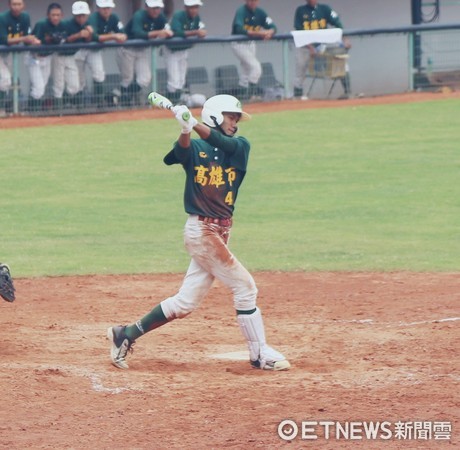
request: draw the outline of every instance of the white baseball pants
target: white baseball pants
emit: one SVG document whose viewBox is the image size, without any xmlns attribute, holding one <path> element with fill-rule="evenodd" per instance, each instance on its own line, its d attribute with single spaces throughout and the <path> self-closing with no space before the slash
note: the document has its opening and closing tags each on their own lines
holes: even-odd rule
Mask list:
<svg viewBox="0 0 460 450">
<path fill-rule="evenodd" d="M 79 76 L 80 90 L 84 89 L 86 85 L 86 76 L 85 69 L 87 65 L 90 70 L 92 78 L 95 82 L 103 82 L 105 79 L 105 73 L 103 64 L 102 51 L 100 50 L 96 50 L 81 49 L 76 52 L 75 56 L 75 60 L 78 68 Z"/>
<path fill-rule="evenodd" d="M 41 56 L 34 54 L 27 54 L 25 62 L 29 70 L 30 86 L 30 95 L 33 99 L 38 100 L 43 98 L 51 73 L 52 55 L 46 56 Z"/>
<path fill-rule="evenodd" d="M 309 50 L 307 46 L 304 47 L 296 48 L 295 53 L 295 70 L 294 87 L 301 89 L 303 88 L 303 84 L 306 78 L 307 73 L 310 54 Z"/>
<path fill-rule="evenodd" d="M 257 84 L 262 74 L 262 67 L 256 56 L 256 45 L 255 41 L 251 41 L 247 42 L 233 42 L 231 46 L 234 53 L 239 60 L 241 65 L 239 84 L 243 87 L 248 87 L 249 83 Z"/>
<path fill-rule="evenodd" d="M 77 94 L 80 90 L 79 75 L 75 59 L 75 55 L 59 55 L 55 54 L 52 61 L 53 95 L 56 98 L 62 98 L 65 88 L 68 94 L 73 95 Z"/>
<path fill-rule="evenodd" d="M 177 90 L 182 90 L 184 87 L 186 82 L 187 66 L 189 51 L 187 50 L 172 51 L 166 46 L 163 51 L 165 56 L 167 72 L 168 76 L 167 84 L 167 88 L 168 92 L 174 92 Z"/>
<path fill-rule="evenodd" d="M 11 52 L 6 54 L 0 54 L 0 91 L 4 91 L 4 92 L 8 91 L 11 87 L 12 83 L 12 56 Z"/>
<path fill-rule="evenodd" d="M 121 77 L 121 86 L 127 88 L 134 80 L 135 75 L 136 77 L 136 81 L 138 85 L 144 88 L 149 86 L 151 79 L 151 50 L 149 47 L 145 48 L 128 48 L 120 47 L 117 53 L 117 60 Z"/>
<path fill-rule="evenodd" d="M 184 240 L 186 248 L 192 259 L 182 285 L 177 294 L 161 302 L 162 309 L 167 319 L 183 318 L 197 308 L 209 290 L 215 278 L 219 280 L 232 291 L 235 310 L 250 311 L 256 307 L 257 289 L 253 277 L 231 252 L 227 245 L 229 237 L 230 229 L 221 227 L 217 225 L 199 221 L 197 215 L 189 215 L 184 231 Z"/>
</svg>

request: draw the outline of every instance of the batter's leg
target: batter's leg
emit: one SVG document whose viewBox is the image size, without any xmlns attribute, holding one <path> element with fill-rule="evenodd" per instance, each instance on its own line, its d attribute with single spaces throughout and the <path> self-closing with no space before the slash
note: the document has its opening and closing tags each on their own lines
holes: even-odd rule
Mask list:
<svg viewBox="0 0 460 450">
<path fill-rule="evenodd" d="M 197 308 L 213 283 L 214 277 L 204 270 L 192 259 L 182 284 L 177 294 L 164 300 L 149 313 L 139 320 L 126 328 L 126 334 L 130 339 L 135 340 L 143 334 L 153 330 L 177 318 L 184 318 Z"/>
</svg>

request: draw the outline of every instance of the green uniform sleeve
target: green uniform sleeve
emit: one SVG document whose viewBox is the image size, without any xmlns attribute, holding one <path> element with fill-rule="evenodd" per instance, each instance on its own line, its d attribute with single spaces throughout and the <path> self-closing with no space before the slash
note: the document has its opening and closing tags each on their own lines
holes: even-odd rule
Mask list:
<svg viewBox="0 0 460 450">
<path fill-rule="evenodd" d="M 271 17 L 263 10 L 261 10 L 263 16 L 264 26 L 262 26 L 266 29 L 272 29 L 276 32 L 275 33 L 277 32 L 277 28 Z"/>
<path fill-rule="evenodd" d="M 98 19 L 98 12 L 93 12 L 89 17 L 87 24 L 91 26 L 93 29 L 93 40 L 97 42 L 99 41 L 99 35 L 98 30 L 99 26 Z"/>
<path fill-rule="evenodd" d="M 4 14 L 0 14 L 0 45 L 7 45 L 7 30 L 3 15 Z"/>
<path fill-rule="evenodd" d="M 134 39 L 142 39 L 147 40 L 148 38 L 148 32 L 144 31 L 143 26 L 144 10 L 139 10 L 134 14 L 132 22 L 132 34 Z"/>
<path fill-rule="evenodd" d="M 294 29 L 297 30 L 303 30 L 302 8 L 303 7 L 298 7 L 295 12 L 294 21 Z"/>
<path fill-rule="evenodd" d="M 185 31 L 184 27 L 185 23 L 184 16 L 185 12 L 181 11 L 179 11 L 174 14 L 170 25 L 175 37 L 180 37 L 184 38 L 185 36 Z"/>
<path fill-rule="evenodd" d="M 219 132 L 215 130 L 211 129 L 211 134 L 205 141 L 211 145 L 219 148 L 226 153 L 233 154 L 240 151 L 249 151 L 250 145 L 246 138 L 242 137 L 230 137 L 226 136 Z"/>
<path fill-rule="evenodd" d="M 232 34 L 241 35 L 247 35 L 247 31 L 244 26 L 245 15 L 244 10 L 244 6 L 239 8 L 236 12 L 233 23 L 233 27 Z"/>
<path fill-rule="evenodd" d="M 343 29 L 343 26 L 340 19 L 338 15 L 332 8 L 328 7 L 329 10 L 328 15 L 328 22 L 329 24 L 334 26 L 334 27 Z"/>
</svg>

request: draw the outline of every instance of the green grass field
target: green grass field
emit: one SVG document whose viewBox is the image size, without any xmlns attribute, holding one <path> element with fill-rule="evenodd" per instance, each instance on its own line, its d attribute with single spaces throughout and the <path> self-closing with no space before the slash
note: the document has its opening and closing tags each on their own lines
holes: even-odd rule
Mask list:
<svg viewBox="0 0 460 450">
<path fill-rule="evenodd" d="M 252 121 L 241 123 L 241 131 L 253 144 L 248 174 L 239 194 L 230 246 L 249 270 L 378 270 L 457 271 L 460 267 L 460 163 L 458 115 L 460 104 L 459 100 L 440 100 L 435 102 L 280 112 L 255 115 Z M 182 231 L 186 216 L 182 204 L 184 177 L 181 167 L 166 167 L 161 160 L 178 134 L 178 127 L 172 118 L 145 121 L 0 130 L 0 165 L 2 172 L 2 193 L 0 261 L 8 261 L 15 276 L 28 276 L 103 273 L 183 272 L 189 260 L 182 243 Z"/>
</svg>

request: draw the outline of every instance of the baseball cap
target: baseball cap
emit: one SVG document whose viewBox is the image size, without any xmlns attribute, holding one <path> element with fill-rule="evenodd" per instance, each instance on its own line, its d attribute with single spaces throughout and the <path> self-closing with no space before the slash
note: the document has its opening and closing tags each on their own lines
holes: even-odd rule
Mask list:
<svg viewBox="0 0 460 450">
<path fill-rule="evenodd" d="M 115 3 L 112 1 L 114 0 L 96 0 L 96 6 L 102 8 L 115 8 Z"/>
<path fill-rule="evenodd" d="M 90 11 L 88 3 L 87 3 L 83 1 L 78 1 L 73 3 L 72 8 L 72 14 L 75 15 L 83 15 L 81 14 L 89 15 Z"/>
<path fill-rule="evenodd" d="M 158 7 L 163 8 L 164 6 L 164 4 L 162 0 L 145 0 L 146 5 L 149 7 L 153 8 Z"/>
<path fill-rule="evenodd" d="M 184 0 L 184 5 L 187 6 L 191 7 L 192 6 L 202 6 L 203 4 L 201 0 Z"/>
</svg>

